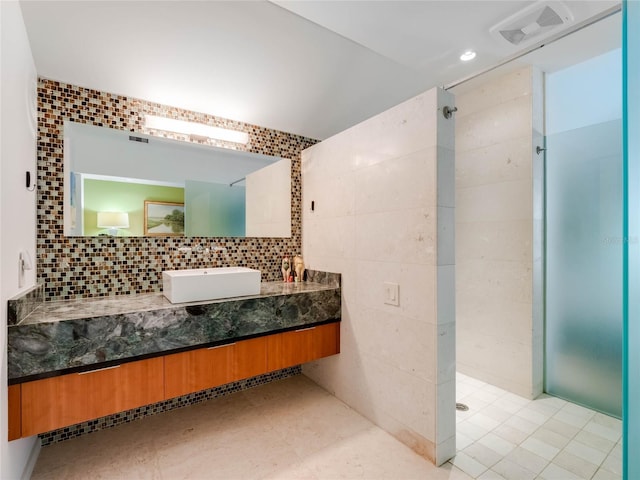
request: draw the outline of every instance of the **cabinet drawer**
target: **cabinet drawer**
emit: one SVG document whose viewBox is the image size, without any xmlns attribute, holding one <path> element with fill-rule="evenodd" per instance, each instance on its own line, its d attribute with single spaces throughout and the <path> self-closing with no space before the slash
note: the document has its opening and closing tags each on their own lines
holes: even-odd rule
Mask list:
<svg viewBox="0 0 640 480">
<path fill-rule="evenodd" d="M 268 370 L 272 371 L 308 362 L 317 359 L 339 353 L 339 322 L 320 326 L 300 329 L 268 337 Z"/>
<path fill-rule="evenodd" d="M 165 356 L 165 398 L 170 398 L 210 388 L 265 373 L 266 369 L 266 339 L 263 337 L 230 344 L 184 352 L 179 354 Z"/>
<path fill-rule="evenodd" d="M 22 388 L 22 436 L 28 436 L 160 401 L 164 398 L 163 385 L 164 381 L 163 358 L 154 358 L 91 371 L 23 383 Z"/>
</svg>

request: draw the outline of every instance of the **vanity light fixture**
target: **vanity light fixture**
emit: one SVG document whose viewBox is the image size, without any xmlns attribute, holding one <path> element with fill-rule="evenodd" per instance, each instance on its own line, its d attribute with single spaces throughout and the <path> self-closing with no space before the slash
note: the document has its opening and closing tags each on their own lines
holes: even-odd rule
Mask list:
<svg viewBox="0 0 640 480">
<path fill-rule="evenodd" d="M 243 144 L 247 144 L 249 140 L 249 135 L 245 132 L 215 127 L 199 123 L 185 121 L 150 115 L 145 115 L 145 127 L 149 129 L 168 131 L 178 133 L 189 135 L 197 139 L 208 138 Z"/>
<path fill-rule="evenodd" d="M 468 61 L 473 60 L 476 56 L 476 52 L 472 50 L 467 50 L 460 56 L 460 60 L 465 62 Z"/>
<path fill-rule="evenodd" d="M 97 212 L 97 224 L 98 228 L 104 228 L 109 229 L 109 234 L 112 236 L 117 236 L 118 230 L 120 228 L 129 228 L 129 217 L 128 213 L 124 212 Z"/>
</svg>

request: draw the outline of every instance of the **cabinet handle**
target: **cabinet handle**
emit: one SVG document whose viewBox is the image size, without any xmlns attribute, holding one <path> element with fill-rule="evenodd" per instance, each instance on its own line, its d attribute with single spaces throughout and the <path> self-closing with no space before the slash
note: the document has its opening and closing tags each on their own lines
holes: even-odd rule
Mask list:
<svg viewBox="0 0 640 480">
<path fill-rule="evenodd" d="M 83 372 L 79 372 L 78 375 L 85 375 L 107 370 L 116 369 L 121 367 L 121 365 L 117 365 L 115 366 L 107 367 L 99 369 L 92 370 Z"/>
<path fill-rule="evenodd" d="M 303 329 L 296 329 L 295 332 L 301 332 L 306 331 L 313 330 L 317 327 L 313 326 L 315 327 L 301 328 Z"/>
<path fill-rule="evenodd" d="M 206 348 L 209 350 L 221 348 L 232 346 L 236 344 L 235 342 L 233 343 L 227 344 L 215 346 L 210 347 Z"/>
</svg>

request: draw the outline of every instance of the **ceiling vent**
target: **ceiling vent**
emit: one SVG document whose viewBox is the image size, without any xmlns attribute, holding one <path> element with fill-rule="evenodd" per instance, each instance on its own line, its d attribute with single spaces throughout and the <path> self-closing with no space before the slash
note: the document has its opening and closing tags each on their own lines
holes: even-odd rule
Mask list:
<svg viewBox="0 0 640 480">
<path fill-rule="evenodd" d="M 563 26 L 573 22 L 574 17 L 570 10 L 563 2 L 555 1 L 539 1 L 529 6 L 517 13 L 502 21 L 490 28 L 490 33 L 494 38 L 503 43 L 508 42 L 512 45 L 519 46 L 524 45 L 543 38 L 551 32 L 559 29 Z"/>
</svg>

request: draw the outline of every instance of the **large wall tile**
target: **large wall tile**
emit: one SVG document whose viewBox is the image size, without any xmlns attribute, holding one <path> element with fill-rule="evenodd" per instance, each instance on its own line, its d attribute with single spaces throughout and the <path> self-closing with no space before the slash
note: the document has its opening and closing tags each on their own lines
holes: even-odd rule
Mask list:
<svg viewBox="0 0 640 480">
<path fill-rule="evenodd" d="M 528 180 L 532 178 L 531 155 L 531 134 L 527 132 L 516 138 L 506 140 L 499 143 L 464 151 L 456 150 L 456 188 L 460 189 L 475 186 L 521 180 Z"/>
<path fill-rule="evenodd" d="M 436 325 L 405 317 L 398 314 L 392 315 L 380 310 L 358 304 L 358 308 L 353 317 L 354 332 L 358 342 L 358 349 L 365 355 L 375 357 L 380 361 L 429 382 L 436 383 Z"/>
<path fill-rule="evenodd" d="M 537 376 L 534 381 L 533 362 L 534 338 L 540 327 L 534 320 L 534 215 L 539 207 L 534 201 L 534 183 L 532 122 L 539 112 L 533 108 L 542 91 L 530 68 L 525 68 L 464 89 L 456 99 L 458 107 L 456 131 L 456 297 L 457 332 L 456 356 L 459 371 L 519 394 L 530 396 L 540 382 Z"/>
<path fill-rule="evenodd" d="M 464 305 L 467 300 L 472 305 L 481 305 L 485 302 L 494 302 L 495 310 L 499 311 L 498 304 L 512 302 L 526 303 L 531 307 L 532 303 L 532 267 L 530 262 L 490 261 L 482 259 L 461 262 L 456 267 L 456 288 L 458 292 L 460 301 L 458 305 L 464 310 Z"/>
<path fill-rule="evenodd" d="M 477 112 L 467 116 L 458 116 L 456 123 L 456 151 L 462 152 L 503 142 L 507 140 L 517 138 L 530 131 L 532 127 L 531 110 L 531 95 L 519 97 L 511 102 L 499 104 L 485 110 Z"/>
<path fill-rule="evenodd" d="M 510 261 L 531 263 L 533 255 L 533 226 L 531 220 L 520 220 L 516 221 L 486 222 L 479 221 L 463 222 L 459 220 L 456 224 L 456 258 L 460 261 L 470 261 L 478 259 L 493 261 Z"/>
<path fill-rule="evenodd" d="M 459 109 L 457 116 L 462 117 L 470 115 L 479 111 L 483 111 L 500 104 L 511 101 L 517 98 L 531 94 L 531 74 L 529 68 L 524 68 L 498 77 L 483 81 L 479 78 L 477 83 L 455 89 L 456 99 L 456 103 Z"/>
<path fill-rule="evenodd" d="M 436 90 L 433 89 L 398 105 L 353 127 L 337 136 L 346 135 L 350 137 L 351 143 L 350 150 L 356 161 L 356 169 L 364 168 L 385 160 L 403 157 L 415 152 L 437 146 L 437 119 L 435 113 L 437 107 Z"/>
<path fill-rule="evenodd" d="M 430 147 L 399 158 L 392 159 L 358 170 L 355 182 L 355 210 L 357 214 L 376 213 L 407 209 L 426 207 L 432 207 L 436 205 L 436 174 L 437 148 Z"/>
<path fill-rule="evenodd" d="M 439 420 L 436 435 L 436 442 L 441 443 L 455 436 L 456 430 L 456 426 L 455 407 L 456 403 L 455 392 L 455 379 L 438 384 L 437 389 L 444 393 L 438 396 L 437 404 Z"/>
<path fill-rule="evenodd" d="M 457 321 L 460 331 L 457 338 L 461 340 L 469 339 L 479 341 L 479 335 L 490 335 L 501 338 L 504 342 L 513 342 L 518 343 L 531 336 L 532 326 L 531 320 L 522 319 L 527 315 L 531 315 L 529 306 L 513 302 L 504 305 L 502 314 L 497 314 L 486 307 L 481 307 L 471 313 L 467 311 L 460 311 Z M 459 363 L 472 363 L 477 351 L 470 352 L 458 347 L 457 356 Z M 531 371 L 524 371 L 516 377 L 521 381 L 530 375 Z M 517 356 L 524 355 L 524 352 L 518 352 Z"/>
<path fill-rule="evenodd" d="M 357 264 L 357 300 L 360 305 L 378 309 L 390 315 L 398 315 L 428 323 L 436 324 L 436 267 L 418 264 L 359 260 Z M 384 303 L 384 295 L 383 284 L 386 282 L 396 283 L 400 285 L 398 306 L 389 305 Z"/>
<path fill-rule="evenodd" d="M 437 265 L 455 265 L 455 209 L 451 207 L 447 207 L 437 206 Z"/>
<path fill-rule="evenodd" d="M 456 267 L 453 265 L 437 265 L 437 272 L 437 322 L 439 324 L 449 324 L 457 321 L 455 294 L 456 282 Z M 454 361 L 453 355 L 449 360 Z"/>
<path fill-rule="evenodd" d="M 346 216 L 338 217 L 311 219 L 307 222 L 303 236 L 305 242 L 307 242 L 308 248 L 313 248 L 317 255 L 329 257 L 344 258 L 353 258 L 356 252 L 355 241 L 356 237 L 355 232 L 355 226 L 352 217 Z M 300 252 L 289 252 L 290 255 L 296 254 Z"/>
<path fill-rule="evenodd" d="M 455 190 L 456 186 L 455 175 L 455 150 L 439 146 L 437 150 L 437 205 L 447 207 L 455 207 Z"/>
<path fill-rule="evenodd" d="M 458 360 L 458 371 L 522 396 L 531 398 L 532 386 L 531 378 L 532 366 L 532 350 L 531 343 L 517 343 L 498 337 L 488 335 L 478 334 L 472 338 L 462 339 L 458 338 L 457 350 L 464 350 L 476 353 L 467 364 Z"/>
<path fill-rule="evenodd" d="M 453 262 L 454 234 L 454 121 L 442 118 L 439 102 L 454 100 L 448 95 L 435 89 L 399 105 L 316 145 L 302 153 L 303 191 L 303 252 L 308 266 L 342 273 L 343 311 L 341 329 L 341 355 L 303 367 L 304 372 L 338 397 L 419 453 L 433 460 L 446 461 L 445 454 L 436 456 L 435 428 L 439 421 L 436 400 L 441 393 L 450 400 L 454 398 L 454 382 L 443 382 L 440 393 L 436 388 L 439 361 L 443 367 L 439 377 L 450 379 L 455 361 L 453 338 L 455 314 Z M 384 304 L 384 282 L 398 283 L 399 287 L 399 306 Z M 441 238 L 441 261 L 450 270 L 438 276 L 438 234 Z M 316 212 L 310 212 L 309 205 L 312 195 L 317 202 Z M 438 197 L 439 184 L 447 182 L 449 188 Z M 450 416 L 445 422 L 456 422 L 452 410 L 441 414 Z M 439 314 L 446 318 L 446 326 L 439 326 Z M 437 140 L 449 142 L 448 148 L 436 145 Z M 439 280 L 447 280 L 446 288 L 438 288 Z M 349 208 L 352 194 L 354 208 Z"/>
<path fill-rule="evenodd" d="M 353 172 L 343 172 L 330 178 L 318 178 L 312 175 L 307 178 L 303 182 L 302 188 L 303 192 L 303 209 L 310 218 L 317 218 L 338 217 L 355 214 L 355 209 L 356 191 L 355 187 L 356 181 L 356 174 Z M 311 212 L 311 202 L 314 201 L 314 210 Z"/>
<path fill-rule="evenodd" d="M 355 218 L 356 226 L 356 258 L 364 260 L 373 260 L 430 265 L 435 265 L 436 259 L 436 207 L 399 210 L 390 212 L 359 215 Z"/>
<path fill-rule="evenodd" d="M 369 384 L 372 392 L 379 403 L 377 409 L 383 412 L 405 426 L 428 439 L 435 439 L 436 393 L 436 387 L 434 383 L 426 382 L 419 378 L 403 371 L 381 360 L 375 356 L 364 355 L 363 373 Z"/>
<path fill-rule="evenodd" d="M 332 142 L 323 142 L 316 144 L 317 148 L 304 150 L 302 154 L 304 159 L 302 168 L 303 174 L 307 174 L 308 179 L 312 177 L 309 174 L 313 173 L 313 178 L 320 181 L 337 176 L 347 172 L 352 171 L 356 168 L 356 157 L 352 151 L 349 132 L 345 132 L 343 136 L 337 137 L 332 137 Z"/>
<path fill-rule="evenodd" d="M 438 324 L 437 329 L 438 342 L 437 351 L 437 378 L 436 383 L 440 384 L 455 381 L 456 369 L 455 355 L 451 354 L 455 353 L 456 345 L 456 322 L 442 323 Z M 455 386 L 451 389 L 455 391 Z M 443 439 L 441 437 L 439 441 Z"/>
<path fill-rule="evenodd" d="M 458 222 L 495 222 L 532 220 L 533 211 L 532 192 L 532 180 L 521 180 L 476 186 L 458 190 L 456 197 L 456 218 Z"/>
</svg>

